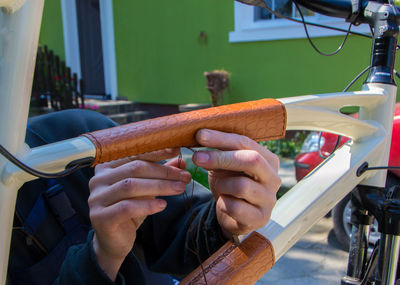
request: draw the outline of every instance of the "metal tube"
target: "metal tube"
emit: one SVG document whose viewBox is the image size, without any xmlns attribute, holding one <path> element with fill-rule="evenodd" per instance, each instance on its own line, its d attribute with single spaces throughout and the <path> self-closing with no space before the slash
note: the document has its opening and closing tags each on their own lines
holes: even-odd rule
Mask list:
<svg viewBox="0 0 400 285">
<path fill-rule="evenodd" d="M 399 258 L 400 240 L 400 236 L 390 235 L 385 235 L 385 240 L 384 259 L 382 277 L 382 284 L 387 285 L 395 285 L 396 279 L 397 267 Z"/>
<path fill-rule="evenodd" d="M 21 158 L 19 159 L 32 168 L 40 171 L 52 173 L 65 170 L 66 166 L 72 161 L 84 158 L 90 157 L 94 158 L 96 154 L 96 150 L 95 147 L 90 140 L 85 137 L 81 136 L 76 138 L 66 140 L 38 147 L 34 148 Z M 38 178 L 23 171 L 13 164 L 9 162 L 3 170 L 0 176 L 3 183 L 8 185 L 15 179 L 25 182 Z"/>
<path fill-rule="evenodd" d="M 349 254 L 347 272 L 347 276 L 355 278 L 358 280 L 361 280 L 363 276 L 363 267 L 367 254 L 368 249 L 368 245 L 369 225 L 352 225 L 352 233 Z"/>
</svg>

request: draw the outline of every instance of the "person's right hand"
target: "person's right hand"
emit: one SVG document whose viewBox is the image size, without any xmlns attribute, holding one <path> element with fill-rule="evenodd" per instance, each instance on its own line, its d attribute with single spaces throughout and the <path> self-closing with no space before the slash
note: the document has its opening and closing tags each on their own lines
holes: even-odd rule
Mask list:
<svg viewBox="0 0 400 285">
<path fill-rule="evenodd" d="M 166 206 L 166 201 L 156 197 L 180 194 L 184 192 L 185 186 L 191 179 L 190 173 L 184 170 L 184 163 L 178 169 L 176 159 L 163 165 L 154 162 L 174 157 L 179 153 L 177 149 L 156 152 L 109 162 L 96 166 L 94 177 L 89 181 L 90 195 L 88 201 L 89 205 L 91 222 L 94 229 L 93 246 L 98 263 L 111 280 L 115 280 L 120 267 L 125 258 L 131 250 L 136 238 L 136 232 L 146 217 L 164 210 Z"/>
</svg>

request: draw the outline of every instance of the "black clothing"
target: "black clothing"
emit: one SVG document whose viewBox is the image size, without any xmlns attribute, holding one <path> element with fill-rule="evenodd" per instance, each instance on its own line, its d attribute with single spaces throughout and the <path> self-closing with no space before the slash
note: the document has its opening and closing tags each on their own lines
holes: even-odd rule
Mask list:
<svg viewBox="0 0 400 285">
<path fill-rule="evenodd" d="M 16 214 L 10 252 L 8 275 L 8 283 L 12 285 L 25 284 L 50 284 L 57 278 L 54 284 L 114 284 L 101 269 L 96 261 L 92 247 L 92 237 L 87 200 L 89 195 L 88 182 L 93 175 L 93 169 L 88 167 L 80 170 L 67 177 L 51 181 L 40 179 L 27 183 L 19 190 L 16 207 Z M 198 258 L 188 247 L 198 252 L 203 261 L 225 243 L 216 218 L 214 200 L 209 191 L 196 184 L 193 198 L 191 202 L 194 215 L 193 221 L 182 195 L 165 197 L 168 207 L 162 212 L 148 217 L 139 229 L 133 250 L 124 261 L 117 278 L 117 283 L 136 284 L 146 284 L 145 268 L 146 264 L 150 270 L 180 276 L 184 276 L 198 266 Z M 83 133 L 114 126 L 114 122 L 96 112 L 77 110 L 68 110 L 32 118 L 29 122 L 26 137 L 27 144 L 33 148 L 41 145 L 75 137 Z M 47 194 L 49 187 L 58 187 L 65 193 L 76 213 L 72 218 L 65 221 L 54 215 Z M 47 214 L 43 216 L 40 224 L 30 227 L 27 222 L 33 220 L 32 209 L 38 206 L 45 208 Z M 192 183 L 186 188 L 191 192 Z M 192 223 L 192 230 L 188 229 Z"/>
</svg>

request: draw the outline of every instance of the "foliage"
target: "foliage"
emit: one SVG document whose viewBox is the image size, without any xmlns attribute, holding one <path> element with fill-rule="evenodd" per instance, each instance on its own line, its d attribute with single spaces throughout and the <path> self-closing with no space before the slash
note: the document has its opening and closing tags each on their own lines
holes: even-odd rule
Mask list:
<svg viewBox="0 0 400 285">
<path fill-rule="evenodd" d="M 189 167 L 187 170 L 191 173 L 193 179 L 202 185 L 209 189 L 208 176 L 208 172 L 201 168 L 197 167 L 193 165 L 193 167 Z"/>
<path fill-rule="evenodd" d="M 299 131 L 294 134 L 292 138 L 288 139 L 283 139 L 270 141 L 260 142 L 260 144 L 267 148 L 272 152 L 276 154 L 281 157 L 285 157 L 294 159 L 296 155 L 300 152 L 302 145 L 307 135 L 307 131 Z"/>
</svg>

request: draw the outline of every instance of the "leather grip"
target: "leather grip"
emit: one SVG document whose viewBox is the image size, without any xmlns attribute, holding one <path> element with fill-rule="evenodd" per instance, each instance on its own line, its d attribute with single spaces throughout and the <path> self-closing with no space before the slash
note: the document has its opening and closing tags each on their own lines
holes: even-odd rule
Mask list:
<svg viewBox="0 0 400 285">
<path fill-rule="evenodd" d="M 285 135 L 286 121 L 286 111 L 282 103 L 274 99 L 264 99 L 260 100 L 216 107 L 171 115 L 133 123 L 107 129 L 84 134 L 96 147 L 96 156 L 93 165 L 125 157 L 167 148 L 180 147 L 194 147 L 198 145 L 195 139 L 195 135 L 198 130 L 205 128 L 217 130 L 230 133 L 235 133 L 247 136 L 257 141 L 269 140 L 283 137 Z"/>
<path fill-rule="evenodd" d="M 229 241 L 215 253 L 210 257 L 199 267 L 188 275 L 184 280 L 180 282 L 180 285 L 229 284 L 253 284 L 259 280 L 275 263 L 275 257 L 273 247 L 269 240 L 257 232 L 254 232 L 238 246 Z"/>
</svg>

